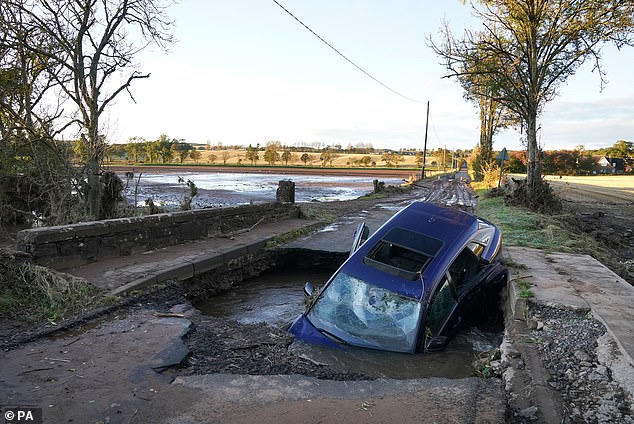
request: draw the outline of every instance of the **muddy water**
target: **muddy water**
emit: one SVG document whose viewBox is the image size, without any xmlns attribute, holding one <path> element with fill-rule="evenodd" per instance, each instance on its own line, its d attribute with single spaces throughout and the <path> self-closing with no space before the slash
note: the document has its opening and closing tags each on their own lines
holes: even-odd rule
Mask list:
<svg viewBox="0 0 634 424">
<path fill-rule="evenodd" d="M 487 332 L 474 327 L 463 331 L 452 340 L 446 350 L 440 352 L 410 355 L 356 348 L 336 349 L 313 345 L 297 341 L 291 345 L 291 349 L 317 363 L 327 364 L 335 370 L 353 372 L 376 378 L 395 378 L 400 379 L 434 377 L 461 378 L 475 375 L 472 365 L 475 356 L 482 352 L 490 350 L 499 345 L 501 341 L 501 332 Z M 305 269 L 294 267 L 274 268 L 253 279 L 245 281 L 228 293 L 208 299 L 196 306 L 202 313 L 234 320 L 247 324 L 262 322 L 279 327 L 283 326 L 299 315 L 304 310 L 303 299 L 303 286 L 307 280 L 321 286 L 335 270 L 324 266 Z"/>
<path fill-rule="evenodd" d="M 349 200 L 367 194 L 373 190 L 372 178 L 368 176 L 351 177 L 345 176 L 296 175 L 274 174 L 224 173 L 202 172 L 172 172 L 170 173 L 144 173 L 138 181 L 127 181 L 124 174 L 119 175 L 126 184 L 125 195 L 129 203 L 133 204 L 136 197 L 137 206 L 144 206 L 146 198 L 152 198 L 156 205 L 171 209 L 178 207 L 184 196 L 189 193 L 188 187 L 179 181 L 179 177 L 194 182 L 198 189 L 198 194 L 193 200 L 192 207 L 197 208 L 215 206 L 228 206 L 252 203 L 270 202 L 275 200 L 279 180 L 290 179 L 296 183 L 296 202 Z M 387 185 L 398 185 L 403 181 L 397 178 L 382 179 Z"/>
</svg>

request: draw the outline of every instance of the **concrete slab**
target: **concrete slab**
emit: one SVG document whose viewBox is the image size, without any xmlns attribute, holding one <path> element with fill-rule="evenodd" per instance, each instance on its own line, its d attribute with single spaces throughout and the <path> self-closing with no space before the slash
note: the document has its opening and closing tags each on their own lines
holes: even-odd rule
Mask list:
<svg viewBox="0 0 634 424">
<path fill-rule="evenodd" d="M 189 351 L 181 339 L 191 325 L 187 318 L 162 318 L 152 309 L 140 309 L 131 313 L 119 315 L 88 324 L 81 331 L 60 334 L 52 338 L 43 338 L 11 351 L 0 350 L 0 402 L 3 406 L 20 405 L 42 408 L 44 423 L 119 423 L 130 422 L 136 411 L 152 400 L 160 389 L 169 385 L 172 379 L 154 371 L 182 361 Z"/>
<path fill-rule="evenodd" d="M 110 294 L 116 295 L 170 279 L 182 280 L 193 276 L 195 272 L 203 272 L 235 258 L 264 249 L 267 242 L 278 236 L 305 228 L 313 228 L 319 223 L 312 220 L 292 218 L 254 227 L 250 230 L 225 238 L 211 238 L 119 257 L 107 259 L 65 270 L 69 274 L 86 279 L 96 286 L 112 290 Z"/>
<path fill-rule="evenodd" d="M 615 340 L 619 347 L 630 363 L 634 366 L 634 310 L 634 287 L 589 255 L 555 253 L 520 247 L 506 247 L 513 261 L 526 266 L 528 270 L 519 272 L 534 285 L 534 297 L 531 301 L 552 305 L 562 305 L 568 307 L 589 309 L 606 327 L 608 332 Z"/>
<path fill-rule="evenodd" d="M 283 245 L 279 248 L 286 249 L 303 249 L 319 251 L 343 253 L 349 252 L 357 225 L 362 222 L 365 222 L 369 229 L 371 234 L 396 213 L 401 209 L 417 199 L 413 198 L 407 198 L 404 200 L 400 200 L 394 203 L 382 203 L 371 206 L 367 209 L 362 210 L 351 214 L 339 217 L 333 222 L 320 230 L 305 237 L 299 238 Z"/>
<path fill-rule="evenodd" d="M 496 379 L 467 378 L 454 380 L 438 378 L 403 380 L 384 379 L 372 381 L 343 381 L 321 380 L 298 375 L 264 376 L 215 374 L 178 377 L 170 387 L 165 389 L 139 412 L 146 422 L 169 423 L 219 422 L 250 423 L 254 421 L 284 423 L 307 422 L 388 422 L 394 419 L 403 422 L 419 422 L 504 423 L 506 407 L 500 381 Z M 187 403 L 173 399 L 189 399 Z M 164 407 L 157 408 L 158 403 Z"/>
</svg>

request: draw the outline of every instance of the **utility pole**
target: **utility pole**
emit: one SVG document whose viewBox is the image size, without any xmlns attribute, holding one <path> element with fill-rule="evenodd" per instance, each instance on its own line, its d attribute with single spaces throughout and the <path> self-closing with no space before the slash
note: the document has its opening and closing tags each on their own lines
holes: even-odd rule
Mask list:
<svg viewBox="0 0 634 424">
<path fill-rule="evenodd" d="M 427 103 L 426 128 L 425 126 L 424 150 L 423 153 L 422 174 L 421 179 L 424 180 L 425 178 L 425 173 L 426 153 L 427 139 L 429 115 L 429 100 Z"/>
</svg>

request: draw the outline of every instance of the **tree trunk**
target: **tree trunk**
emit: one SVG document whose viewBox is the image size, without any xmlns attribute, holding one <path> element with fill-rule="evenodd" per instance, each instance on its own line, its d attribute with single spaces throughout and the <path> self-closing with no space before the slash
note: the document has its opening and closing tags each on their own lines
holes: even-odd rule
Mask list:
<svg viewBox="0 0 634 424">
<path fill-rule="evenodd" d="M 98 220 L 103 219 L 101 211 L 102 190 L 100 178 L 100 165 L 103 154 L 103 150 L 99 136 L 98 117 L 97 106 L 96 101 L 97 97 L 94 93 L 90 109 L 91 118 L 88 129 L 88 155 L 86 165 L 86 174 L 88 185 L 88 204 L 89 212 L 94 220 Z M 97 90 L 93 89 L 93 93 Z"/>
<path fill-rule="evenodd" d="M 537 142 L 537 114 L 536 110 L 532 110 L 527 118 L 527 158 L 528 162 L 527 169 L 527 183 L 529 195 L 534 198 L 536 191 L 540 189 L 541 183 L 542 166 L 539 155 L 539 146 Z"/>
<path fill-rule="evenodd" d="M 87 183 L 88 184 L 87 191 L 87 198 L 88 212 L 93 219 L 97 220 L 101 219 L 100 213 L 101 209 L 101 184 L 99 176 L 99 160 L 92 154 L 87 160 L 85 168 Z"/>
</svg>

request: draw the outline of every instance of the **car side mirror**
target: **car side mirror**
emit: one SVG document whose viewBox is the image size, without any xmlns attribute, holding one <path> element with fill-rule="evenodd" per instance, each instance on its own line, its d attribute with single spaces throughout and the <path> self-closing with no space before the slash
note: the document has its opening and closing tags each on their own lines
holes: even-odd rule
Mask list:
<svg viewBox="0 0 634 424">
<path fill-rule="evenodd" d="M 354 234 L 353 241 L 350 251 L 350 256 L 366 241 L 369 235 L 369 229 L 363 221 L 362 223 L 359 223 Z"/>
<path fill-rule="evenodd" d="M 314 291 L 314 286 L 311 282 L 307 282 L 304 287 L 303 292 L 304 290 L 304 296 L 307 298 L 311 297 L 313 295 Z"/>
</svg>

